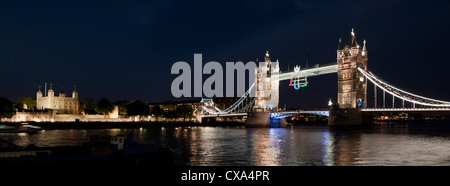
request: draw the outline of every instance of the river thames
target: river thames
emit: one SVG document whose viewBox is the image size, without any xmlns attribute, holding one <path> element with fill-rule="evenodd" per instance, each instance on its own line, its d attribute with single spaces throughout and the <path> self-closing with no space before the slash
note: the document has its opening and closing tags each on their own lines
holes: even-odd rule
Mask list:
<svg viewBox="0 0 450 186">
<path fill-rule="evenodd" d="M 374 165 L 379 166 L 397 165 L 402 166 L 450 166 L 450 123 L 446 121 L 436 121 L 432 122 L 422 122 L 376 125 L 373 129 L 355 130 L 331 130 L 322 125 L 312 126 L 291 126 L 284 128 L 256 128 L 234 127 L 207 127 L 193 126 L 165 128 L 99 129 L 86 129 L 43 130 L 29 134 L 24 133 L 0 134 L 0 139 L 8 141 L 20 146 L 33 144 L 39 147 L 77 145 L 87 141 L 89 136 L 96 135 L 106 136 L 119 134 L 134 135 L 136 140 L 141 143 L 148 143 L 171 148 L 175 151 L 173 165 L 206 166 L 370 166 Z"/>
</svg>

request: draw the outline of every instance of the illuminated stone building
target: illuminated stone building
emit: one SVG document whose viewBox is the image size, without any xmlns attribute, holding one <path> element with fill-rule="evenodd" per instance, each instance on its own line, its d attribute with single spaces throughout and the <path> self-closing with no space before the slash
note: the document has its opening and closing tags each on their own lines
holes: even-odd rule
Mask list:
<svg viewBox="0 0 450 186">
<path fill-rule="evenodd" d="M 50 88 L 47 92 L 47 96 L 43 96 L 43 94 L 40 89 L 40 85 L 38 91 L 36 95 L 36 106 L 37 110 L 41 110 L 50 109 L 54 110 L 57 114 L 71 114 L 78 115 L 79 113 L 79 105 L 78 94 L 76 91 L 76 86 L 74 86 L 74 90 L 72 93 L 72 97 L 66 97 L 66 95 L 62 89 L 58 96 L 54 96 L 56 95 L 52 89 L 52 84 L 50 84 Z"/>
<path fill-rule="evenodd" d="M 364 40 L 362 48 L 357 42 L 355 35 L 354 30 L 352 29 L 349 41 L 345 46 L 342 46 L 340 38 L 337 53 L 338 73 L 338 103 L 340 108 L 364 108 L 367 104 L 367 83 L 366 79 L 363 74 L 358 71 L 357 66 L 367 71 L 367 66 L 368 54 L 366 46 L 366 41 Z"/>
</svg>

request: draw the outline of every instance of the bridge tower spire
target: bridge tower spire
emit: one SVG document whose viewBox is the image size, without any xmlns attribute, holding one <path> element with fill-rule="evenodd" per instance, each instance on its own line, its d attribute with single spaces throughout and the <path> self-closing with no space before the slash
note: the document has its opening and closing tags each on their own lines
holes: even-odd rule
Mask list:
<svg viewBox="0 0 450 186">
<path fill-rule="evenodd" d="M 366 79 L 364 75 L 357 70 L 357 66 L 366 70 L 367 70 L 367 49 L 365 45 L 366 41 L 364 39 L 364 46 L 360 47 L 356 40 L 356 35 L 353 28 L 348 43 L 343 48 L 339 47 L 337 51 L 338 75 L 338 97 L 337 101 L 340 108 L 363 108 L 367 106 L 367 90 Z"/>
</svg>

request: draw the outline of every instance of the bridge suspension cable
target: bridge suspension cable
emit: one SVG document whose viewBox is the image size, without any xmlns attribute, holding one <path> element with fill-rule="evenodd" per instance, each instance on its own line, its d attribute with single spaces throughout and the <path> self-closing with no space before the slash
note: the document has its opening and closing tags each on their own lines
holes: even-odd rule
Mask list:
<svg viewBox="0 0 450 186">
<path fill-rule="evenodd" d="M 229 107 L 223 110 L 222 113 L 229 113 L 237 108 L 248 96 L 254 87 L 255 85 L 255 83 L 253 83 L 245 93 L 241 98 L 232 105 Z"/>
<path fill-rule="evenodd" d="M 414 105 L 417 104 L 428 106 L 439 107 L 450 107 L 450 102 L 438 100 L 421 96 L 402 90 L 390 84 L 378 77 L 369 71 L 366 71 L 359 67 L 356 68 L 369 80 L 378 87 L 382 89 L 383 91 L 387 92 L 396 97 L 404 101 L 407 101 L 413 103 Z"/>
<path fill-rule="evenodd" d="M 235 112 L 235 113 L 244 112 L 245 112 L 252 107 L 255 100 L 255 98 L 251 98 L 249 96 L 251 92 L 255 85 L 255 83 L 253 83 L 249 88 L 237 101 L 227 108 L 223 110 L 219 109 L 220 108 L 214 107 L 213 109 L 203 106 L 203 109 L 207 112 L 205 113 L 214 114 L 227 114 Z M 248 98 L 249 98 L 251 99 L 244 104 L 244 101 Z"/>
</svg>

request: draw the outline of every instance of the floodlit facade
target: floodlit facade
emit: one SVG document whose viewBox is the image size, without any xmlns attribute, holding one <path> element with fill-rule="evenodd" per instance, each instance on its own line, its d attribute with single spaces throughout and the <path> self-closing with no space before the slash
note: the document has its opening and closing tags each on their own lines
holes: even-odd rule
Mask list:
<svg viewBox="0 0 450 186">
<path fill-rule="evenodd" d="M 367 71 L 367 66 L 368 54 L 366 46 L 366 41 L 364 40 L 362 48 L 357 42 L 354 31 L 352 28 L 350 39 L 346 45 L 342 46 L 340 38 L 337 53 L 338 73 L 338 103 L 341 108 L 364 108 L 367 104 L 367 81 L 363 74 L 357 70 L 357 66 Z"/>
<path fill-rule="evenodd" d="M 43 94 L 40 89 L 40 85 L 38 91 L 36 95 L 36 106 L 37 110 L 41 110 L 50 109 L 55 110 L 57 114 L 71 114 L 78 115 L 79 113 L 79 108 L 80 104 L 78 98 L 78 94 L 76 91 L 76 86 L 74 86 L 74 90 L 72 93 L 72 97 L 66 97 L 66 95 L 63 90 L 60 92 L 58 96 L 54 96 L 56 95 L 52 89 L 52 85 L 50 83 L 50 88 L 47 93 L 47 96 L 43 96 Z"/>
<path fill-rule="evenodd" d="M 278 111 L 279 91 L 279 67 L 278 60 L 273 66 L 271 60 L 269 56 L 268 50 L 265 56 L 265 62 L 261 64 L 257 67 L 255 71 L 256 75 L 255 74 L 256 80 L 256 92 L 255 107 L 260 108 L 266 110 L 271 110 Z"/>
</svg>

